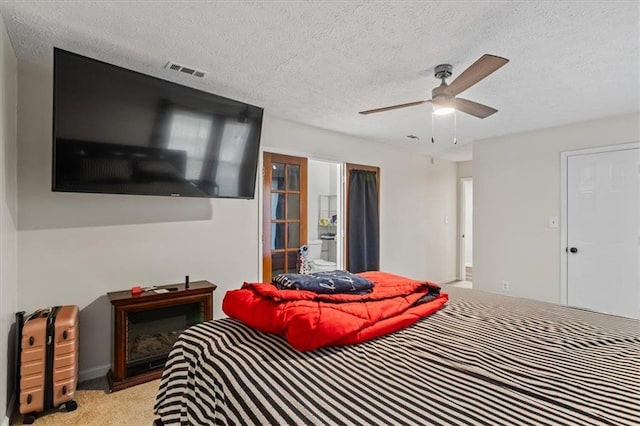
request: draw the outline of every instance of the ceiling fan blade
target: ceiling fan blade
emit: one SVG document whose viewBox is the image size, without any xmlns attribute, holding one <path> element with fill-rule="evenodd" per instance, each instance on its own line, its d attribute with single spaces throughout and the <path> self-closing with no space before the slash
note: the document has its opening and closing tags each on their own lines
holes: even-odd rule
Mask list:
<svg viewBox="0 0 640 426">
<path fill-rule="evenodd" d="M 485 54 L 470 66 L 463 72 L 447 87 L 446 92 L 454 96 L 462 92 L 488 76 L 509 62 L 508 59 L 492 55 Z"/>
<path fill-rule="evenodd" d="M 419 101 L 402 104 L 374 109 L 359 112 L 359 114 L 367 115 L 368 114 L 382 112 L 397 109 L 414 106 L 420 105 L 426 103 L 431 102 L 431 100 L 422 100 L 424 101 Z"/>
<path fill-rule="evenodd" d="M 497 112 L 498 110 L 482 104 L 461 98 L 456 98 L 456 109 L 476 117 L 483 119 Z"/>
</svg>

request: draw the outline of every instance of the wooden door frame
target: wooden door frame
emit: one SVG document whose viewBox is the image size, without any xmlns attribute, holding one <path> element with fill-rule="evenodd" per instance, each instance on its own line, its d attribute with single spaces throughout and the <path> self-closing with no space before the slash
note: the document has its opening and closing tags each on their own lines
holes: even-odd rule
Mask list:
<svg viewBox="0 0 640 426">
<path fill-rule="evenodd" d="M 561 260 L 560 265 L 560 304 L 568 304 L 568 255 L 565 250 L 568 246 L 568 164 L 569 157 L 573 156 L 636 149 L 640 149 L 640 142 L 629 143 L 621 144 L 561 152 L 561 209 L 560 232 L 560 256 Z"/>
<path fill-rule="evenodd" d="M 344 247 L 344 258 L 345 262 L 344 265 L 346 270 L 349 266 L 349 209 L 349 199 L 350 177 L 350 172 L 353 170 L 359 170 L 368 171 L 376 173 L 377 194 L 378 208 L 378 233 L 380 236 L 380 185 L 381 187 L 380 178 L 380 168 L 376 166 L 372 166 L 349 163 L 345 163 L 345 188 L 344 192 L 345 206 L 344 208 L 345 212 L 345 232 L 343 241 Z"/>
<path fill-rule="evenodd" d="M 271 176 L 271 170 L 267 171 L 265 164 L 268 160 L 270 163 L 277 162 L 291 164 L 291 163 L 300 165 L 300 227 L 299 231 L 300 241 L 300 245 L 307 244 L 307 232 L 308 228 L 307 219 L 307 167 L 308 159 L 305 157 L 300 157 L 269 152 L 263 152 L 262 165 L 262 274 L 262 282 L 271 282 L 272 263 L 270 242 L 271 238 L 271 196 L 264 195 L 271 192 L 271 179 L 267 179 L 267 176 Z M 287 213 L 285 205 L 285 219 Z M 285 189 L 286 187 L 286 175 L 285 177 Z M 287 245 L 285 242 L 285 250 Z"/>
</svg>

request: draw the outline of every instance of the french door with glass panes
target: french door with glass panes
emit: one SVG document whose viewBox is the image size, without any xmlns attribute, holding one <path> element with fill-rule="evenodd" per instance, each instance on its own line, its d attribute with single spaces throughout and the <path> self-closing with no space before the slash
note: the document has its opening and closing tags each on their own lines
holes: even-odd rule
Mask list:
<svg viewBox="0 0 640 426">
<path fill-rule="evenodd" d="M 263 158 L 264 171 L 263 176 L 263 282 L 270 282 L 273 276 L 282 273 L 297 273 L 297 259 L 300 246 L 307 243 L 307 159 L 303 158 L 265 152 Z"/>
</svg>

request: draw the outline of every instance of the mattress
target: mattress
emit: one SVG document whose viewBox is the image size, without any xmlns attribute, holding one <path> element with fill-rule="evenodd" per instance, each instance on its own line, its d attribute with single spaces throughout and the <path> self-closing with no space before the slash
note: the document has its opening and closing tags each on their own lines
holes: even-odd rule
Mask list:
<svg viewBox="0 0 640 426">
<path fill-rule="evenodd" d="M 399 332 L 353 346 L 325 348 L 308 352 L 299 352 L 291 348 L 283 337 L 257 332 L 233 319 L 215 320 L 197 325 L 185 331 L 174 345 L 164 370 L 155 405 L 155 412 L 164 424 L 333 424 L 364 425 L 414 424 L 559 425 L 640 425 L 640 321 L 534 301 L 444 286 L 451 299 L 443 309 Z"/>
</svg>

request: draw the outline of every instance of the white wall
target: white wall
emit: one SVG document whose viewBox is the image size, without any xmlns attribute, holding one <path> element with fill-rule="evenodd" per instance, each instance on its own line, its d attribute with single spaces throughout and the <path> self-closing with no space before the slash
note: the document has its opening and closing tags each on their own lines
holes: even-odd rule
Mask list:
<svg viewBox="0 0 640 426">
<path fill-rule="evenodd" d="M 8 403 L 14 390 L 12 383 L 14 379 L 13 363 L 14 337 L 12 327 L 17 309 L 17 287 L 18 283 L 17 270 L 17 193 L 16 154 L 17 145 L 16 128 L 17 102 L 17 61 L 3 21 L 0 16 L 0 179 L 0 424 L 4 421 Z"/>
<path fill-rule="evenodd" d="M 632 114 L 482 141 L 474 143 L 473 177 L 474 181 L 474 288 L 500 293 L 502 280 L 508 280 L 510 284 L 509 294 L 552 302 L 560 302 L 560 267 L 561 257 L 560 238 L 561 228 L 548 228 L 549 216 L 561 216 L 560 197 L 561 183 L 560 152 L 565 151 L 640 141 L 640 115 Z"/>
<path fill-rule="evenodd" d="M 207 279 L 219 285 L 214 297 L 214 317 L 222 317 L 221 300 L 227 290 L 239 287 L 243 281 L 259 280 L 260 266 L 260 200 L 188 199 L 98 194 L 51 193 L 51 139 L 52 69 L 20 61 L 19 64 L 18 171 L 19 236 L 19 305 L 27 310 L 58 304 L 78 304 L 81 309 L 81 368 L 84 378 L 101 374 L 110 362 L 111 348 L 110 336 L 111 318 L 106 292 L 130 288 L 134 284 L 148 285 L 180 282 L 187 273 L 192 280 Z M 410 151 L 297 124 L 265 115 L 262 137 L 263 150 L 337 161 L 375 165 L 381 167 L 381 269 L 417 278 L 437 280 L 447 279 L 455 274 L 455 228 L 451 237 L 450 227 L 455 227 L 455 163 L 440 161 L 430 166 L 427 156 Z M 443 215 L 449 215 L 449 225 L 442 223 Z"/>
<path fill-rule="evenodd" d="M 419 209 L 418 212 L 424 216 L 424 223 L 418 222 L 414 235 L 408 235 L 405 241 L 395 241 L 396 246 L 390 246 L 389 250 L 394 250 L 399 255 L 407 255 L 412 249 L 411 245 L 420 239 L 426 239 L 427 248 L 421 262 L 425 263 L 424 267 L 429 271 L 428 279 L 441 283 L 450 282 L 456 280 L 457 248 L 457 210 L 456 183 L 457 165 L 453 162 L 434 158 L 433 163 L 427 162 L 426 189 L 426 196 L 424 200 L 414 200 L 420 204 L 410 207 Z M 413 197 L 418 198 L 419 188 L 408 188 L 399 194 L 405 194 L 405 197 Z M 406 211 L 408 215 L 413 213 Z M 403 250 L 397 250 L 400 246 Z"/>
<path fill-rule="evenodd" d="M 262 138 L 264 151 L 296 155 L 309 155 L 313 158 L 369 165 L 380 167 L 381 206 L 380 210 L 381 232 L 381 269 L 412 277 L 442 282 L 455 279 L 456 163 L 444 160 L 434 160 L 434 164 L 430 164 L 430 158 L 425 155 L 416 155 L 416 151 L 372 142 L 269 117 L 263 126 Z M 444 224 L 444 216 L 449 217 L 449 224 Z"/>
<path fill-rule="evenodd" d="M 473 177 L 473 161 L 463 161 L 455 163 L 457 164 L 457 175 L 458 179 L 465 178 L 469 178 Z"/>
</svg>

